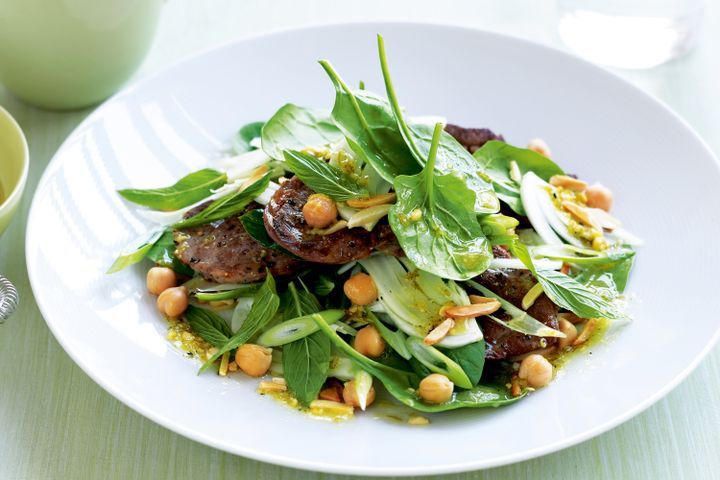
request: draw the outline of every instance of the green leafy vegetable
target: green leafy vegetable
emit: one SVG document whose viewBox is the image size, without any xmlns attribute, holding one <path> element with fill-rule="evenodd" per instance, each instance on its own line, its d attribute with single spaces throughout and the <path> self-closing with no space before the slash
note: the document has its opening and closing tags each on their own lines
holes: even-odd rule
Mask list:
<svg viewBox="0 0 720 480">
<path fill-rule="evenodd" d="M 330 78 L 336 90 L 335 103 L 332 112 L 332 117 L 345 136 L 352 150 L 366 161 L 387 181 L 392 183 L 396 176 L 404 174 L 414 174 L 420 171 L 420 166 L 414 159 L 399 131 L 392 111 L 386 99 L 365 90 L 352 91 L 327 61 L 319 62 Z"/>
<path fill-rule="evenodd" d="M 474 196 L 461 179 L 451 174 L 439 176 L 435 175 L 434 169 L 439 137 L 442 127 L 439 123 L 435 129 L 434 144 L 422 173 L 412 176 L 398 176 L 394 183 L 397 201 L 389 213 L 389 222 L 404 252 L 418 268 L 444 278 L 464 280 L 474 277 L 486 270 L 493 258 L 491 246 L 487 240 L 473 210 Z"/>
<path fill-rule="evenodd" d="M 254 297 L 252 307 L 247 317 L 239 329 L 226 343 L 219 347 L 219 351 L 208 360 L 201 368 L 199 373 L 203 372 L 225 353 L 235 349 L 249 340 L 262 328 L 273 319 L 278 310 L 280 302 L 276 289 L 275 281 L 268 270 L 265 281 Z"/>
<path fill-rule="evenodd" d="M 263 127 L 265 123 L 263 122 L 253 122 L 245 125 L 239 129 L 232 141 L 233 149 L 235 153 L 240 154 L 246 153 L 257 149 L 250 144 L 255 138 L 260 138 Z"/>
<path fill-rule="evenodd" d="M 232 333 L 225 320 L 213 312 L 208 310 L 191 305 L 189 305 L 183 316 L 195 333 L 196 333 L 206 341 L 215 347 L 220 348 L 224 346 L 229 340 L 232 335 Z"/>
<path fill-rule="evenodd" d="M 242 215 L 240 219 L 243 226 L 248 234 L 259 243 L 265 247 L 282 253 L 292 258 L 297 258 L 296 256 L 275 242 L 267 232 L 264 223 L 262 209 L 253 209 Z"/>
<path fill-rule="evenodd" d="M 173 232 L 167 229 L 152 247 L 145 256 L 157 264 L 164 267 L 171 268 L 179 274 L 190 277 L 194 276 L 194 271 L 185 264 L 178 260 L 174 253 L 176 249 L 173 236 Z"/>
<path fill-rule="evenodd" d="M 354 178 L 324 161 L 304 152 L 289 150 L 285 150 L 284 155 L 285 161 L 289 169 L 305 184 L 315 192 L 325 194 L 338 201 L 342 201 L 360 197 L 368 197 L 368 191 L 357 182 Z"/>
<path fill-rule="evenodd" d="M 461 367 L 473 385 L 477 385 L 481 378 L 484 369 L 486 344 L 484 340 L 456 348 L 439 348 L 439 350 Z"/>
<path fill-rule="evenodd" d="M 271 347 L 284 345 L 301 339 L 318 331 L 318 328 L 313 318 L 315 314 L 308 314 L 292 318 L 272 327 L 266 331 L 258 338 L 257 343 L 261 345 Z M 323 318 L 326 323 L 331 324 L 337 322 L 345 316 L 345 311 L 341 309 L 332 309 L 316 313 Z"/>
<path fill-rule="evenodd" d="M 126 247 L 125 252 L 118 257 L 111 266 L 106 273 L 109 274 L 115 273 L 141 261 L 146 257 L 151 250 L 153 246 L 163 236 L 164 229 L 155 229 L 146 234 L 139 240 L 135 240 L 130 247 Z"/>
<path fill-rule="evenodd" d="M 343 139 L 342 133 L 330 118 L 329 112 L 322 110 L 314 110 L 287 103 L 277 111 L 266 123 L 262 130 L 262 147 L 265 153 L 272 158 L 283 161 L 283 150 L 298 150 L 308 147 L 321 147 Z"/>
<path fill-rule="evenodd" d="M 371 312 L 367 310 L 367 319 L 379 332 L 381 336 L 393 350 L 406 360 L 409 360 L 412 356 L 412 354 L 408 348 L 406 342 L 406 335 L 400 330 L 396 330 L 394 331 L 389 328 Z"/>
<path fill-rule="evenodd" d="M 168 211 L 177 210 L 191 205 L 211 195 L 213 190 L 223 186 L 227 181 L 226 174 L 207 168 L 187 175 L 170 187 L 151 189 L 125 189 L 117 191 L 128 201 L 157 210 Z"/>
<path fill-rule="evenodd" d="M 329 276 L 321 274 L 311 279 L 310 284 L 311 289 L 314 294 L 321 297 L 325 297 L 329 295 L 333 291 L 335 287 L 335 283 Z"/>
<path fill-rule="evenodd" d="M 403 404 L 420 411 L 427 412 L 436 412 L 447 411 L 462 408 L 476 408 L 497 407 L 513 403 L 525 396 L 526 392 L 517 397 L 512 397 L 503 386 L 479 385 L 471 389 L 454 393 L 452 398 L 448 402 L 438 405 L 434 405 L 423 403 L 415 393 L 419 380 L 416 374 L 387 366 L 363 356 L 348 344 L 324 322 L 321 318 L 315 317 L 322 332 L 326 334 L 335 346 L 345 354 L 362 369 L 381 381 L 388 392 Z"/>
<path fill-rule="evenodd" d="M 456 385 L 462 388 L 467 389 L 472 388 L 472 383 L 468 376 L 458 364 L 435 347 L 425 344 L 422 339 L 415 337 L 407 337 L 406 344 L 412 355 L 416 359 L 432 372 L 442 374 L 446 376 Z"/>
<path fill-rule="evenodd" d="M 478 167 L 478 163 L 468 151 L 453 137 L 445 131 L 441 131 L 438 143 L 434 169 L 442 174 L 451 174 L 461 179 L 469 191 L 475 195 L 473 210 L 477 213 L 496 213 L 499 209 L 499 203 L 491 184 Z M 431 126 L 424 124 L 408 125 L 405 119 L 397 98 L 390 74 L 385 50 L 383 37 L 378 35 L 378 51 L 386 90 L 390 105 L 397 123 L 398 129 L 417 162 L 424 166 L 433 148 L 433 140 L 434 132 Z"/>
<path fill-rule="evenodd" d="M 253 199 L 265 191 L 269 184 L 269 175 L 265 175 L 260 179 L 243 189 L 220 198 L 214 201 L 206 208 L 198 214 L 176 223 L 173 227 L 177 229 L 189 228 L 227 218 L 233 215 L 240 214 Z"/>
<path fill-rule="evenodd" d="M 522 176 L 528 172 L 533 172 L 541 178 L 547 180 L 554 175 L 560 175 L 564 174 L 563 170 L 550 159 L 532 150 L 519 148 L 500 141 L 489 141 L 474 153 L 473 157 L 479 162 L 481 169 L 491 180 L 497 196 L 518 214 L 525 215 L 525 211 L 521 200 L 519 183 L 510 176 L 512 162 L 516 164 Z"/>
</svg>

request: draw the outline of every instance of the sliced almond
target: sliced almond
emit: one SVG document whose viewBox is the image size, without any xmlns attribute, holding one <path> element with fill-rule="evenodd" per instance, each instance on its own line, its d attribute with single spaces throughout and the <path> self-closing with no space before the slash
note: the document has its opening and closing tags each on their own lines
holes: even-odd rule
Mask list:
<svg viewBox="0 0 720 480">
<path fill-rule="evenodd" d="M 584 343 L 588 340 L 595 329 L 598 323 L 598 319 L 594 318 L 590 318 L 587 322 L 583 329 L 572 344 L 572 346 L 576 346 L 580 345 Z"/>
<path fill-rule="evenodd" d="M 614 230 L 621 227 L 622 225 L 621 221 L 610 214 L 604 210 L 597 208 L 587 208 L 586 210 L 595 223 L 605 230 L 612 232 Z"/>
<path fill-rule="evenodd" d="M 490 301 L 468 305 L 455 306 L 446 308 L 443 312 L 445 316 L 456 319 L 481 316 L 491 314 L 500 309 L 501 305 L 499 301 L 492 299 L 487 299 Z"/>
<path fill-rule="evenodd" d="M 356 199 L 351 199 L 346 201 L 347 205 L 353 208 L 357 208 L 361 209 L 375 206 L 393 203 L 396 199 L 396 193 L 386 193 L 366 198 Z"/>
<path fill-rule="evenodd" d="M 569 176 L 563 175 L 555 175 L 550 178 L 549 183 L 554 186 L 563 188 L 574 191 L 581 192 L 585 190 L 588 186 L 587 182 Z"/>
<path fill-rule="evenodd" d="M 278 393 L 287 391 L 287 385 L 278 383 L 271 381 L 262 381 L 259 385 L 257 391 L 262 394 L 267 393 Z"/>
<path fill-rule="evenodd" d="M 469 295 L 470 302 L 473 304 L 481 304 L 485 303 L 496 302 L 497 300 L 495 299 L 478 295 L 470 294 L 472 295 Z"/>
<path fill-rule="evenodd" d="M 580 206 L 574 203 L 566 201 L 563 201 L 561 205 L 567 211 L 578 220 L 584 224 L 588 226 L 599 230 L 601 229 L 600 225 L 595 222 L 586 208 Z"/>
<path fill-rule="evenodd" d="M 317 415 L 330 415 L 349 416 L 353 415 L 354 410 L 352 406 L 337 402 L 326 400 L 315 400 L 310 403 L 310 408 L 311 412 Z"/>
<path fill-rule="evenodd" d="M 455 325 L 455 321 L 451 318 L 447 318 L 437 326 L 424 338 L 423 342 L 427 345 L 432 345 L 436 344 L 446 337 L 450 331 Z"/>
</svg>

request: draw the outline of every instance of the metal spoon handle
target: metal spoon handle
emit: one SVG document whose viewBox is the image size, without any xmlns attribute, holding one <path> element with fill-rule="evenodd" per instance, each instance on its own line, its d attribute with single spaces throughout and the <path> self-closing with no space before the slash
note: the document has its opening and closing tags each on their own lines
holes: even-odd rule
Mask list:
<svg viewBox="0 0 720 480">
<path fill-rule="evenodd" d="M 17 291 L 11 282 L 1 275 L 0 276 L 0 323 L 2 323 L 14 312 L 19 300 L 19 296 Z"/>
</svg>

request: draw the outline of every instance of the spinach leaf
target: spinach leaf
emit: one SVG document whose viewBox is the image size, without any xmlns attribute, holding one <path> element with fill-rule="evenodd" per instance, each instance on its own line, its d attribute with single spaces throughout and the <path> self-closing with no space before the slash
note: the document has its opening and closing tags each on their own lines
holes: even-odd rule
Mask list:
<svg viewBox="0 0 720 480">
<path fill-rule="evenodd" d="M 463 180 L 468 190 L 476 195 L 473 204 L 476 213 L 494 213 L 499 211 L 499 203 L 492 186 L 485 175 L 480 171 L 478 163 L 468 151 L 453 137 L 446 132 L 442 130 L 437 151 L 434 169 L 443 174 L 452 174 Z M 378 49 L 382 72 L 389 102 L 396 121 L 398 129 L 415 159 L 420 165 L 424 165 L 432 148 L 433 130 L 431 126 L 422 124 L 408 125 L 405 119 L 397 98 L 390 74 L 385 50 L 383 37 L 378 35 Z"/>
<path fill-rule="evenodd" d="M 122 270 L 127 267 L 137 263 L 143 260 L 151 250 L 153 246 L 163 236 L 164 229 L 154 229 L 144 235 L 140 240 L 136 240 L 115 260 L 106 273 L 111 274 Z"/>
<path fill-rule="evenodd" d="M 206 341 L 217 348 L 223 347 L 229 340 L 232 335 L 231 331 L 224 319 L 211 311 L 191 305 L 189 305 L 183 316 L 195 333 L 196 333 Z"/>
<path fill-rule="evenodd" d="M 398 200 L 391 209 L 388 216 L 390 225 L 406 255 L 418 268 L 443 278 L 459 280 L 465 280 L 476 276 L 487 269 L 492 259 L 491 245 L 487 240 L 473 210 L 474 196 L 461 179 L 451 174 L 438 176 L 434 172 L 435 160 L 442 126 L 438 124 L 435 129 L 434 141 L 426 165 L 421 173 L 413 176 L 400 176 L 395 179 L 394 185 Z"/>
<path fill-rule="evenodd" d="M 479 385 L 471 389 L 454 393 L 452 398 L 448 402 L 438 405 L 427 404 L 421 401 L 415 392 L 420 380 L 416 374 L 387 366 L 366 357 L 359 353 L 347 343 L 325 323 L 321 317 L 313 316 L 322 332 L 327 335 L 335 346 L 349 357 L 359 367 L 381 381 L 388 392 L 402 403 L 414 409 L 425 412 L 438 412 L 464 408 L 473 408 L 496 407 L 513 403 L 526 395 L 526 391 L 517 397 L 512 397 L 503 386 Z"/>
<path fill-rule="evenodd" d="M 403 359 L 408 360 L 413 356 L 406 343 L 406 335 L 399 329 L 394 331 L 389 328 L 369 310 L 366 312 L 368 321 L 378 330 L 381 336 L 395 352 L 397 352 Z"/>
<path fill-rule="evenodd" d="M 214 201 L 206 208 L 196 215 L 180 221 L 172 227 L 179 229 L 188 228 L 209 223 L 216 220 L 221 220 L 240 213 L 244 211 L 245 207 L 255 198 L 266 190 L 269 184 L 269 173 L 245 188 L 233 193 L 229 194 Z"/>
<path fill-rule="evenodd" d="M 296 150 L 308 147 L 317 147 L 327 145 L 342 139 L 343 135 L 333 122 L 328 112 L 324 110 L 315 110 L 302 107 L 292 104 L 286 104 L 277 111 L 266 123 L 262 130 L 262 148 L 267 155 L 277 160 L 283 160 L 283 151 L 290 149 Z"/>
<path fill-rule="evenodd" d="M 157 210 L 169 211 L 176 210 L 189 206 L 211 195 L 213 190 L 219 188 L 227 182 L 226 174 L 207 168 L 198 171 L 185 176 L 169 187 L 153 189 L 127 189 L 119 190 L 118 193 L 128 201 Z"/>
<path fill-rule="evenodd" d="M 262 209 L 254 209 L 242 215 L 240 219 L 246 231 L 252 238 L 265 247 L 282 253 L 292 258 L 299 258 L 275 242 L 268 234 L 264 224 Z"/>
<path fill-rule="evenodd" d="M 554 175 L 560 175 L 564 173 L 561 168 L 548 158 L 532 150 L 515 147 L 501 141 L 489 141 L 473 154 L 481 169 L 491 180 L 498 197 L 509 206 L 512 210 L 521 215 L 525 215 L 520 195 L 519 183 L 512 179 L 510 174 L 511 164 L 514 161 L 522 175 L 528 172 L 533 172 L 541 178 L 547 180 Z"/>
<path fill-rule="evenodd" d="M 446 376 L 456 385 L 467 390 L 472 387 L 472 383 L 465 372 L 459 365 L 436 348 L 425 344 L 422 339 L 415 337 L 407 337 L 406 344 L 412 355 L 416 359 L 432 372 L 441 374 Z"/>
<path fill-rule="evenodd" d="M 265 123 L 263 122 L 251 122 L 240 128 L 232 140 L 232 146 L 235 153 L 240 154 L 246 153 L 257 149 L 250 143 L 255 139 L 261 137 L 261 132 Z"/>
<path fill-rule="evenodd" d="M 287 149 L 284 153 L 285 161 L 289 169 L 305 184 L 315 192 L 325 194 L 338 201 L 342 201 L 360 197 L 369 196 L 366 188 L 361 186 L 354 178 L 337 168 L 307 153 Z"/>
<path fill-rule="evenodd" d="M 161 266 L 173 269 L 178 274 L 190 277 L 194 276 L 194 271 L 185 264 L 178 260 L 174 253 L 176 249 L 172 230 L 166 230 L 163 234 L 148 252 L 146 256 L 155 263 Z"/>
<path fill-rule="evenodd" d="M 314 277 L 310 279 L 310 287 L 314 294 L 321 297 L 326 297 L 331 294 L 334 289 L 336 285 L 332 278 L 328 275 L 321 274 Z"/>
<path fill-rule="evenodd" d="M 336 90 L 335 103 L 332 112 L 333 119 L 342 132 L 353 151 L 368 163 L 387 181 L 391 183 L 397 175 L 411 175 L 420 172 L 420 166 L 414 159 L 399 131 L 390 106 L 384 98 L 364 90 L 355 91 L 349 88 L 327 61 L 319 62 L 330 78 Z"/>
<path fill-rule="evenodd" d="M 509 245 L 512 253 L 523 262 L 536 278 L 541 285 L 545 294 L 557 305 L 570 311 L 582 318 L 596 318 L 619 319 L 627 317 L 611 303 L 584 285 L 568 275 L 552 270 L 536 270 L 526 246 L 516 239 Z"/>
<path fill-rule="evenodd" d="M 439 350 L 459 365 L 467 375 L 473 385 L 477 385 L 481 378 L 485 362 L 485 352 L 486 348 L 485 341 L 481 341 L 473 343 L 457 348 L 439 348 Z"/>
<path fill-rule="evenodd" d="M 330 366 L 331 346 L 330 340 L 321 332 L 316 332 L 283 346 L 283 354 L 282 358 L 284 375 L 289 389 L 303 405 L 307 405 L 316 398 L 327 377 Z M 295 284 L 291 282 L 288 287 L 292 299 L 287 314 L 297 317 L 318 313 L 320 306 L 315 297 L 306 290 L 298 291 Z"/>
<path fill-rule="evenodd" d="M 262 328 L 270 322 L 274 317 L 278 310 L 280 301 L 277 294 L 275 281 L 268 270 L 266 280 L 254 296 L 252 306 L 247 317 L 238 330 L 231 338 L 220 347 L 218 352 L 209 359 L 200 369 L 199 373 L 203 372 L 225 353 L 235 349 L 249 340 Z"/>
</svg>

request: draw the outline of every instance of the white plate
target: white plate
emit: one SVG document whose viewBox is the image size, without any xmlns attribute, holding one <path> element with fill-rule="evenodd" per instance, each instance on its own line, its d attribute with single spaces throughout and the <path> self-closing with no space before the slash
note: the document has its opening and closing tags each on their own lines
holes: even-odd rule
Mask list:
<svg viewBox="0 0 720 480">
<path fill-rule="evenodd" d="M 220 449 L 265 461 L 299 468 L 357 474 L 413 475 L 461 471 L 511 463 L 559 450 L 605 431 L 648 407 L 681 381 L 711 348 L 718 336 L 717 272 L 720 268 L 718 249 L 707 246 L 720 236 L 720 176 L 714 156 L 691 129 L 664 106 L 611 74 L 563 53 L 523 41 L 467 29 L 411 24 L 358 24 L 305 29 L 252 38 L 201 54 L 133 85 L 101 106 L 69 137 L 50 164 L 34 197 L 27 233 L 27 263 L 35 296 L 51 330 L 70 356 L 101 386 L 138 412 L 176 432 Z M 212 374 L 196 376 L 198 364 L 183 357 L 164 340 L 166 327 L 144 287 L 145 264 L 111 276 L 103 274 L 120 248 L 147 228 L 132 208 L 113 192 L 119 188 L 163 185 L 219 156 L 240 124 L 266 118 L 287 101 L 313 106 L 331 106 L 334 91 L 316 60 L 327 57 L 350 84 L 363 79 L 370 90 L 383 91 L 375 44 L 376 32 L 384 33 L 399 99 L 412 114 L 440 114 L 460 125 L 490 127 L 518 145 L 536 136 L 546 139 L 561 165 L 587 179 L 598 180 L 614 189 L 619 217 L 648 244 L 640 251 L 629 289 L 641 299 L 633 305 L 636 319 L 618 336 L 572 362 L 551 386 L 508 408 L 433 416 L 431 426 L 415 427 L 378 420 L 368 413 L 342 424 L 314 420 L 255 393 L 256 380 L 224 380 Z"/>
</svg>

